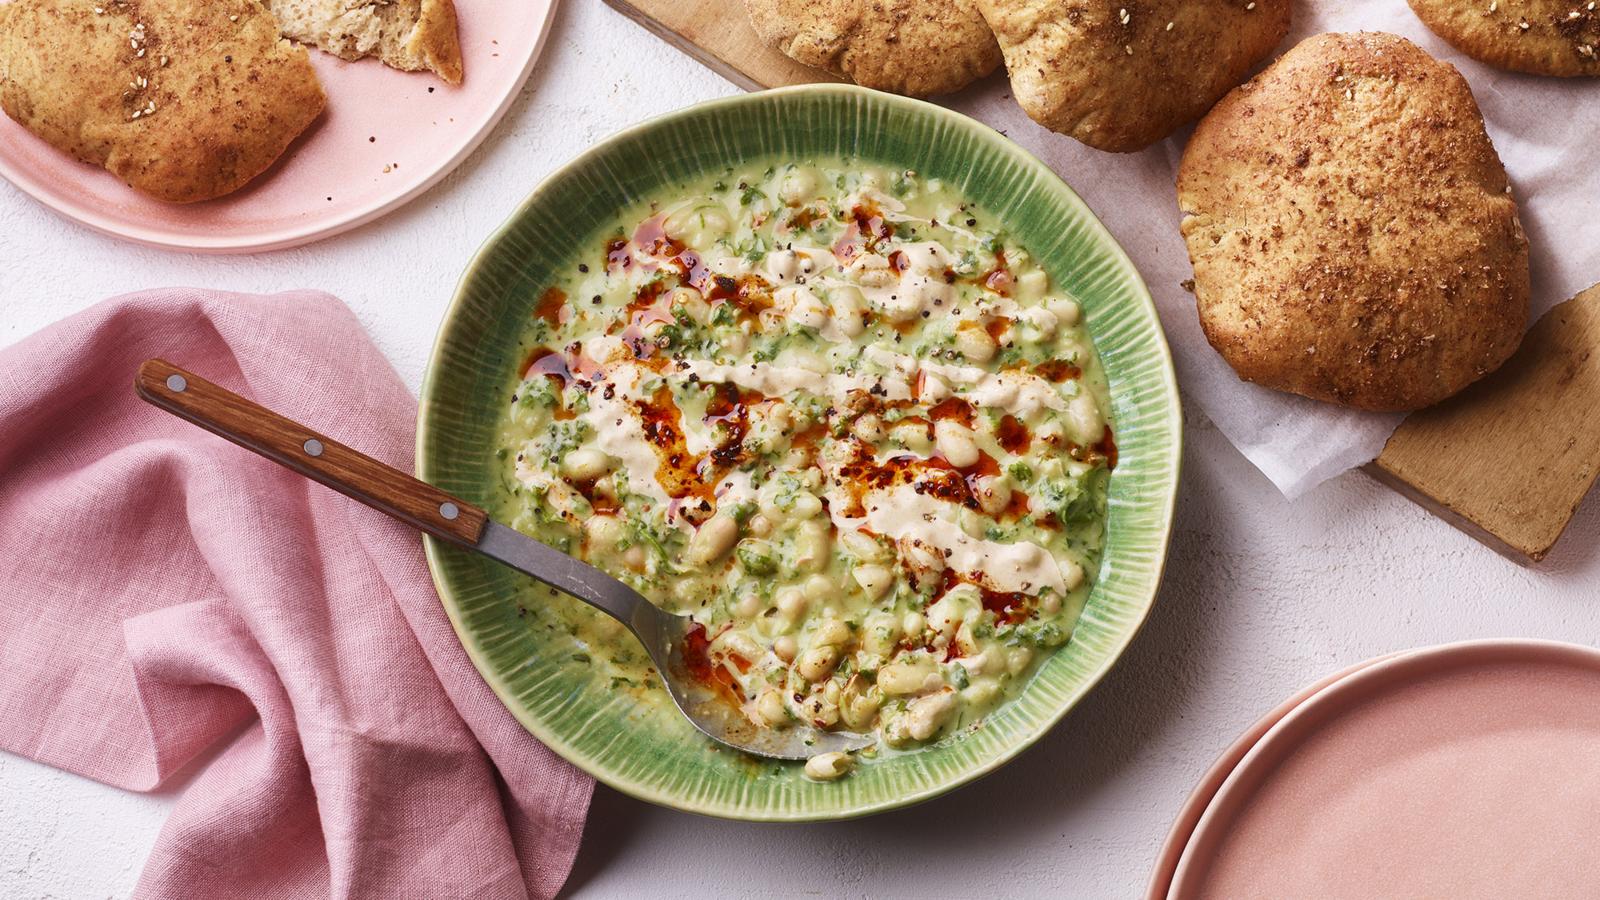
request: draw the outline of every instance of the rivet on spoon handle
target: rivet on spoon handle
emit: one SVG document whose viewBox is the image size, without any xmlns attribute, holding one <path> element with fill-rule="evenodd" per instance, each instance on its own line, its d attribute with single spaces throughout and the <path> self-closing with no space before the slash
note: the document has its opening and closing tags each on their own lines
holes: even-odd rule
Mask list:
<svg viewBox="0 0 1600 900">
<path fill-rule="evenodd" d="M 141 365 L 135 383 L 138 394 L 148 402 L 434 536 L 469 546 L 477 544 L 487 521 L 486 512 L 435 487 L 328 438 L 164 360 L 152 358 Z"/>
</svg>

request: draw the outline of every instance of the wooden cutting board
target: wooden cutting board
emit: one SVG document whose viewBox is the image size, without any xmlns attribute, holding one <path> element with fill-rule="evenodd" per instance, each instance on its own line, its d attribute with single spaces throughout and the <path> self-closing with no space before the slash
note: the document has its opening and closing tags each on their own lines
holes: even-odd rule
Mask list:
<svg viewBox="0 0 1600 900">
<path fill-rule="evenodd" d="M 1506 367 L 1451 401 L 1408 417 L 1366 471 L 1516 561 L 1541 561 L 1558 539 L 1600 471 L 1600 345 L 1600 285 L 1547 313 L 1528 335 L 1522 348 Z M 741 0 L 605 0 L 612 6 L 744 89 L 751 90 L 839 79 L 828 73 L 800 65 L 765 44 L 754 34 Z"/>
<path fill-rule="evenodd" d="M 1541 560 L 1556 542 L 1595 481 L 1600 462 L 1600 284 L 1547 312 L 1528 333 L 1516 355 L 1501 369 L 1450 400 L 1408 416 L 1368 470 L 1436 514 L 1502 550 L 1533 561 Z"/>
</svg>

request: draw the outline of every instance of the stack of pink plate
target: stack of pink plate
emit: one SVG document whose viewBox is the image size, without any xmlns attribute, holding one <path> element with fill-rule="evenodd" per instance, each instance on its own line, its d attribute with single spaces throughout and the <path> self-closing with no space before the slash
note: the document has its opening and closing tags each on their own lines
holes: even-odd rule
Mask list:
<svg viewBox="0 0 1600 900">
<path fill-rule="evenodd" d="M 1600 650 L 1552 642 L 1513 640 L 1452 644 L 1383 656 L 1331 676 L 1302 691 L 1261 719 L 1221 756 L 1186 803 L 1158 858 L 1148 898 L 1171 898 L 1600 897 Z"/>
</svg>

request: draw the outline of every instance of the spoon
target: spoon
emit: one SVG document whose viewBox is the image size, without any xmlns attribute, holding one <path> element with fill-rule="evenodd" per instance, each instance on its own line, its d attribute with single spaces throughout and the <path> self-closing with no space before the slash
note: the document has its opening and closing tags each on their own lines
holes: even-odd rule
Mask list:
<svg viewBox="0 0 1600 900">
<path fill-rule="evenodd" d="M 643 644 L 676 706 L 695 728 L 719 743 L 756 756 L 799 761 L 826 752 L 849 752 L 873 745 L 873 737 L 847 732 L 827 732 L 799 723 L 780 729 L 756 727 L 734 705 L 691 676 L 681 655 L 687 633 L 696 625 L 690 617 L 665 613 L 626 584 L 585 563 L 490 519 L 484 510 L 328 438 L 164 360 L 154 359 L 142 363 L 134 385 L 140 397 L 156 406 L 424 532 L 486 556 L 583 601 L 620 621 Z"/>
</svg>

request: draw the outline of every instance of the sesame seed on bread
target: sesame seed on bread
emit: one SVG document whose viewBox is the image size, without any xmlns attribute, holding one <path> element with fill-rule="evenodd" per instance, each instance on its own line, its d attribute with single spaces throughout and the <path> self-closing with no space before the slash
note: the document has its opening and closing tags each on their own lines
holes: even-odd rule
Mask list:
<svg viewBox="0 0 1600 900">
<path fill-rule="evenodd" d="M 1408 0 L 1415 13 L 1429 28 L 1457 49 L 1486 64 L 1527 73 L 1567 77 L 1580 76 L 1600 76 L 1600 3 L 1595 0 Z"/>
</svg>

